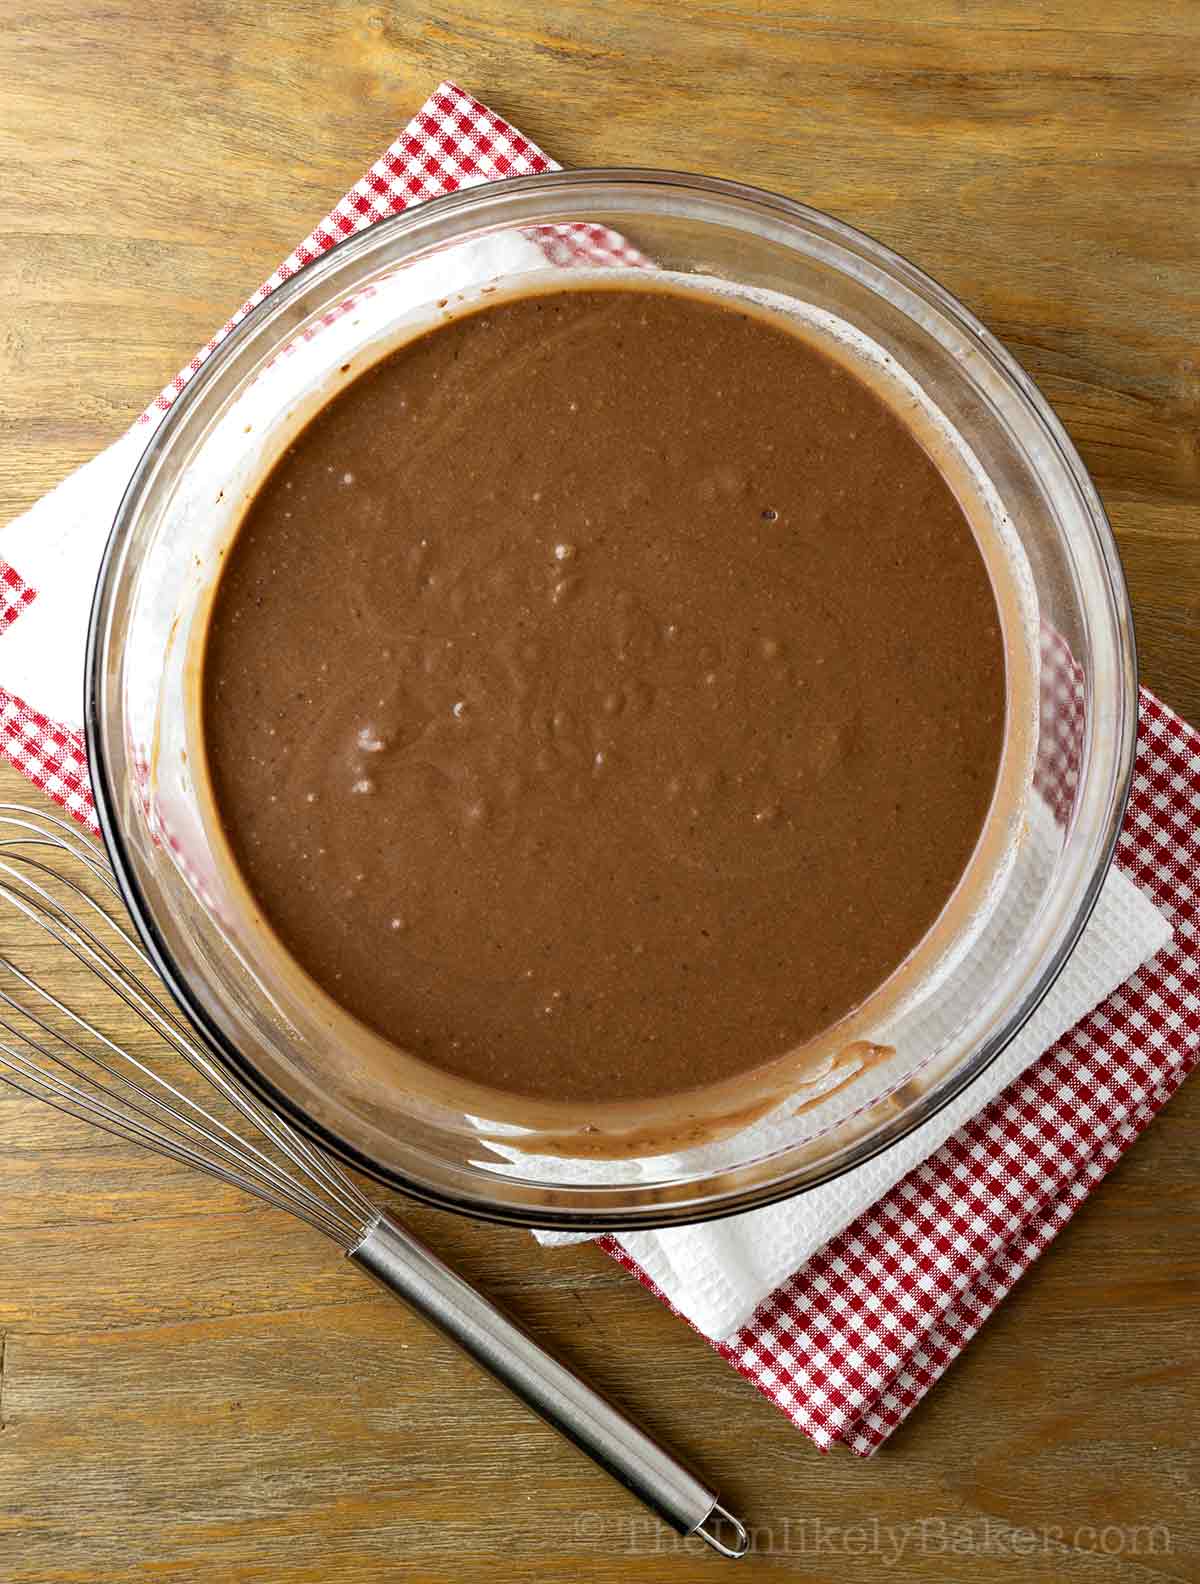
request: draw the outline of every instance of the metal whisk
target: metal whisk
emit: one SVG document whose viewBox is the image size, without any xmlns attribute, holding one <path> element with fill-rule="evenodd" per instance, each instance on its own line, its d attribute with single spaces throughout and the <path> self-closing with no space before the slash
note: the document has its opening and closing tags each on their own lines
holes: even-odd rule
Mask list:
<svg viewBox="0 0 1200 1584">
<path fill-rule="evenodd" d="M 743 1556 L 750 1545 L 745 1527 L 718 1504 L 715 1492 L 609 1402 L 557 1361 L 387 1213 L 375 1206 L 339 1166 L 226 1073 L 205 1051 L 175 1009 L 126 920 L 115 882 L 102 853 L 63 819 L 17 805 L 0 803 L 0 904 L 38 927 L 24 967 L 0 951 L 0 1078 L 19 1091 L 80 1120 L 208 1173 L 300 1218 L 335 1242 L 353 1262 L 426 1319 L 680 1533 L 695 1534 L 723 1557 Z M 183 1086 L 196 1076 L 221 1095 L 240 1125 L 233 1126 Z M 42 982 L 50 961 L 57 976 L 78 979 L 77 1006 L 69 1005 Z M 105 1017 L 120 1003 L 137 1017 L 120 1043 L 104 1032 Z"/>
</svg>

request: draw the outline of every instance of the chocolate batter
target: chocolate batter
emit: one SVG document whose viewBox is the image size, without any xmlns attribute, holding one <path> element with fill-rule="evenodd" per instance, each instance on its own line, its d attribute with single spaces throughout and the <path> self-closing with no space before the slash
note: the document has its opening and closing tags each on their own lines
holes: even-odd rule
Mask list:
<svg viewBox="0 0 1200 1584">
<path fill-rule="evenodd" d="M 247 883 L 287 949 L 331 996 L 391 1041 L 440 1068 L 515 1093 L 582 1102 L 664 1095 L 750 1070 L 820 1032 L 874 991 L 926 933 L 961 876 L 989 808 L 1005 729 L 1005 664 L 995 596 L 968 521 L 941 474 L 902 419 L 854 372 L 773 320 L 699 295 L 649 287 L 564 290 L 495 303 L 427 333 L 347 385 L 300 435 L 249 507 L 215 594 L 203 674 L 204 729 L 217 805 Z"/>
</svg>

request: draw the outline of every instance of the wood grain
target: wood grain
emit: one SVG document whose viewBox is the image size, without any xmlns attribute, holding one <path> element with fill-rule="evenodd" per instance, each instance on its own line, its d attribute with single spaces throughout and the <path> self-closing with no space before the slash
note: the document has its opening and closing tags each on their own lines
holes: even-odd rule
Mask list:
<svg viewBox="0 0 1200 1584">
<path fill-rule="evenodd" d="M 775 188 L 837 213 L 916 259 L 990 323 L 1041 384 L 1079 446 L 1113 516 L 1134 598 L 1145 680 L 1192 720 L 1200 720 L 1200 360 L 1196 281 L 1200 15 L 1191 3 L 830 0 L 820 6 L 775 0 L 411 3 L 18 0 L 0 22 L 0 513 L 5 520 L 111 439 L 360 173 L 441 76 L 454 75 L 567 163 L 649 163 L 708 170 Z M 719 1566 L 641 1521 L 638 1511 L 421 1326 L 372 1291 L 307 1229 L 6 1094 L 0 1098 L 0 1579 L 5 1584 L 161 1584 L 181 1580 L 331 1584 L 398 1579 L 689 1580 Z M 883 1453 L 869 1463 L 818 1453 L 680 1323 L 590 1248 L 541 1254 L 525 1236 L 413 1209 L 416 1229 L 713 1475 L 758 1528 L 762 1550 L 741 1577 L 1081 1581 L 1194 1579 L 1200 1572 L 1196 1453 L 1200 1091 L 1192 1085 L 1168 1109 Z M 0 797 L 27 796 L 16 773 L 3 770 Z"/>
</svg>

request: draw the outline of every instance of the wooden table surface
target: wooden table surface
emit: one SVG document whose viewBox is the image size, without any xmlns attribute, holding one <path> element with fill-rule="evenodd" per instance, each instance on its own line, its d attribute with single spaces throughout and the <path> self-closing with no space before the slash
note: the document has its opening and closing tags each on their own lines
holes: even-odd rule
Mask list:
<svg viewBox="0 0 1200 1584">
<path fill-rule="evenodd" d="M 990 324 L 1037 379 L 1078 444 L 1112 514 L 1133 593 L 1145 681 L 1190 719 L 1200 721 L 1197 220 L 1200 13 L 1188 0 L 994 1 L 596 0 L 442 0 L 433 8 L 383 1 L 25 0 L 0 19 L 0 521 L 120 433 L 147 400 L 364 169 L 442 76 L 453 75 L 567 163 L 639 163 L 705 170 L 765 185 L 830 210 L 918 260 Z M 11 1098 L 0 1099 L 0 1581 L 4 1584 L 158 1584 L 162 1581 L 689 1580 L 724 1567 L 641 1522 L 638 1509 L 297 1224 Z M 527 1237 L 415 1209 L 410 1221 L 451 1259 L 699 1464 L 758 1528 L 762 1551 L 739 1575 L 823 1579 L 1141 1581 L 1200 1577 L 1197 1465 L 1198 1083 L 1169 1107 L 883 1453 L 870 1462 L 819 1453 L 684 1327 L 593 1249 L 542 1254 Z M 2 773 L 0 797 L 27 795 L 15 773 Z"/>
</svg>

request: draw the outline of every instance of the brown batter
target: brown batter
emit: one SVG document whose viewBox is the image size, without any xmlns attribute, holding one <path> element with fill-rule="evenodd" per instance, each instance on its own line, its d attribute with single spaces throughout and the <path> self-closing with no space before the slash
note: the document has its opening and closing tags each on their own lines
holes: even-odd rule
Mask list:
<svg viewBox="0 0 1200 1584">
<path fill-rule="evenodd" d="M 203 676 L 204 726 L 216 801 L 246 881 L 287 949 L 331 996 L 394 1043 L 447 1071 L 516 1093 L 583 1102 L 663 1095 L 750 1070 L 817 1034 L 875 990 L 925 934 L 962 875 L 990 805 L 1005 726 L 1005 665 L 995 597 L 969 524 L 941 474 L 904 423 L 856 374 L 778 323 L 692 293 L 612 287 L 504 300 L 431 331 L 349 384 L 303 432 L 250 505 L 214 598 Z"/>
</svg>

